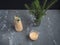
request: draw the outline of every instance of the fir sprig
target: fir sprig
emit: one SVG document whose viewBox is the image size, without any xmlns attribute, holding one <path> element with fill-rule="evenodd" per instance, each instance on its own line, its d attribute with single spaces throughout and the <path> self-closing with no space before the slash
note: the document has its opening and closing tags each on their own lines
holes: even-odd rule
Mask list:
<svg viewBox="0 0 60 45">
<path fill-rule="evenodd" d="M 57 2 L 57 0 L 53 0 L 49 5 L 46 5 L 46 4 L 48 0 L 44 0 L 44 2 L 42 6 L 41 5 L 39 0 L 34 0 L 31 5 L 30 7 L 29 5 L 25 4 L 25 6 L 29 11 L 29 12 L 35 16 L 36 20 L 34 21 L 39 22 L 40 21 L 43 15 L 45 15 L 45 13 L 51 6 Z"/>
</svg>

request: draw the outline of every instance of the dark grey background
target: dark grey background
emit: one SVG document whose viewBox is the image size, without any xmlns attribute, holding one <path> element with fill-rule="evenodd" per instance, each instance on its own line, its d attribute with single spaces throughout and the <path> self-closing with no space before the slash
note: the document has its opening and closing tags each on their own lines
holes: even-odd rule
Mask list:
<svg viewBox="0 0 60 45">
<path fill-rule="evenodd" d="M 28 10 L 0 10 L 0 45 L 60 45 L 60 10 L 48 10 L 46 13 L 48 14 L 45 16 L 43 16 L 41 23 L 39 27 L 33 27 L 32 24 L 32 17 Z M 16 14 L 17 15 L 21 18 L 23 25 L 24 28 L 22 32 L 16 32 L 13 26 L 13 18 Z M 28 35 L 30 31 L 38 31 L 39 32 L 39 36 L 38 40 L 34 41 L 31 41 L 28 37 Z"/>
<path fill-rule="evenodd" d="M 24 5 L 26 3 L 30 5 L 34 0 L 0 0 L 0 9 L 21 9 L 22 10 L 26 9 Z M 58 0 L 57 3 L 56 3 L 51 7 L 49 8 L 52 9 L 58 9 L 59 11 L 60 7 L 60 0 Z M 42 5 L 44 1 L 45 0 L 39 0 Z M 49 2 L 53 0 L 48 0 L 47 4 L 48 3 L 51 3 Z"/>
</svg>

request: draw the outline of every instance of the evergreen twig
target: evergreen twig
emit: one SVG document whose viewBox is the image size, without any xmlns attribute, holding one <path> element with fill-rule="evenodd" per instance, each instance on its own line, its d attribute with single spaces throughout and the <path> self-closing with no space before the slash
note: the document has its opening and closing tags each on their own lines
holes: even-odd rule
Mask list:
<svg viewBox="0 0 60 45">
<path fill-rule="evenodd" d="M 51 3 L 49 3 L 51 4 L 47 6 L 45 10 L 45 12 L 54 4 L 58 1 L 56 0 L 55 0 Z"/>
<path fill-rule="evenodd" d="M 46 5 L 47 1 L 48 0 L 45 0 L 42 8 L 43 8 L 43 11 Z"/>
<path fill-rule="evenodd" d="M 40 0 L 34 0 L 31 5 L 32 6 L 28 6 L 26 3 L 25 6 L 30 12 L 32 14 L 36 17 L 36 21 L 35 19 L 36 22 L 40 22 L 42 17 L 43 16 L 44 16 L 46 11 L 54 4 L 56 4 L 54 3 L 58 1 L 56 0 L 55 0 L 48 5 L 46 5 L 47 1 L 48 0 L 45 0 L 43 5 L 42 7 L 39 1 Z M 47 7 L 46 8 L 46 6 L 47 6 Z"/>
</svg>

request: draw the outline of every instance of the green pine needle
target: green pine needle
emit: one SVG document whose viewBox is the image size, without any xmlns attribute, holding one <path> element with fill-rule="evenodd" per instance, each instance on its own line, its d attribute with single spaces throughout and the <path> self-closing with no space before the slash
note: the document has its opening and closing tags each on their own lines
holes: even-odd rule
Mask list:
<svg viewBox="0 0 60 45">
<path fill-rule="evenodd" d="M 43 8 L 43 11 L 47 2 L 47 0 L 45 0 L 42 8 Z"/>
<path fill-rule="evenodd" d="M 49 3 L 51 4 L 47 6 L 45 10 L 45 12 L 54 4 L 58 1 L 56 0 L 55 0 L 51 3 Z"/>
<path fill-rule="evenodd" d="M 25 7 L 29 10 L 30 10 L 29 6 L 26 4 L 25 3 Z"/>
</svg>

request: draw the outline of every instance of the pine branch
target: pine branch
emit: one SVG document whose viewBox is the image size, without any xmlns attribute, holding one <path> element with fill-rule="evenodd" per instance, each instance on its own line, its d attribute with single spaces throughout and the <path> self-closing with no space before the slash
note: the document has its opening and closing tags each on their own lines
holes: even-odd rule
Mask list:
<svg viewBox="0 0 60 45">
<path fill-rule="evenodd" d="M 30 8 L 26 3 L 25 6 L 29 11 L 30 9 Z"/>
<path fill-rule="evenodd" d="M 44 11 L 45 5 L 46 7 L 47 0 L 45 0 L 42 8 Z"/>
<path fill-rule="evenodd" d="M 35 0 L 34 2 L 36 9 L 41 9 L 41 6 L 39 0 Z"/>
<path fill-rule="evenodd" d="M 39 0 L 34 0 L 34 2 L 30 5 L 32 6 L 28 6 L 26 3 L 25 6 L 29 11 L 29 12 L 35 16 L 36 18 L 36 20 L 34 21 L 40 22 L 42 18 L 42 16 L 44 16 L 46 11 L 54 4 L 56 4 L 54 3 L 58 1 L 56 0 L 55 0 L 48 5 L 47 4 L 47 8 L 46 6 L 47 0 L 45 0 L 43 6 L 41 7 Z M 46 9 L 45 10 L 45 8 L 46 8 Z"/>
<path fill-rule="evenodd" d="M 54 4 L 58 1 L 56 0 L 55 0 L 51 3 L 49 3 L 51 4 L 47 6 L 45 10 L 45 12 Z"/>
</svg>

